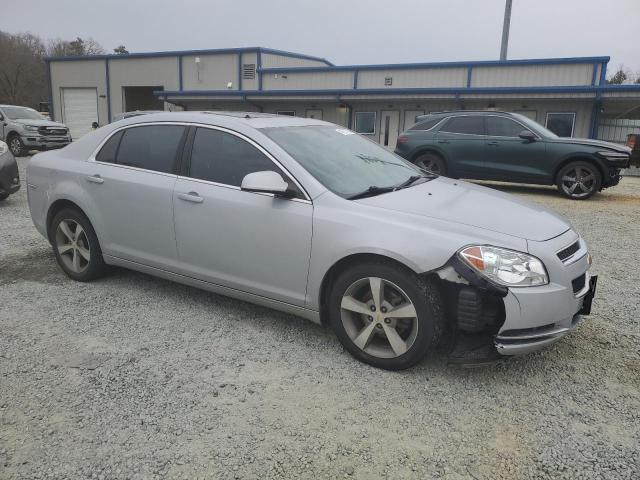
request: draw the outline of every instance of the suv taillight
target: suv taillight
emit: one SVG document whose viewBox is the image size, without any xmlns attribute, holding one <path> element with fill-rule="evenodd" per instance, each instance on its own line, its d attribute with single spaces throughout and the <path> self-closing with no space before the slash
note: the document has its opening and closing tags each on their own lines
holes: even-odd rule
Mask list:
<svg viewBox="0 0 640 480">
<path fill-rule="evenodd" d="M 396 146 L 400 145 L 401 144 L 405 143 L 410 139 L 406 136 L 402 135 L 398 137 L 397 140 Z"/>
</svg>

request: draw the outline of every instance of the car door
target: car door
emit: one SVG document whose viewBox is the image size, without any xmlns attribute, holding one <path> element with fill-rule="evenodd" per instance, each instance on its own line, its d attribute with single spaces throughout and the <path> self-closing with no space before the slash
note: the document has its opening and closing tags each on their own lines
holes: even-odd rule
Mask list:
<svg viewBox="0 0 640 480">
<path fill-rule="evenodd" d="M 486 152 L 484 116 L 468 114 L 450 117 L 439 130 L 436 136 L 436 145 L 445 154 L 447 165 L 447 176 L 480 179 L 484 178 L 484 157 Z"/>
<path fill-rule="evenodd" d="M 300 306 L 304 306 L 311 245 L 313 206 L 292 178 L 255 142 L 232 131 L 216 128 L 198 127 L 193 135 L 190 158 L 183 173 L 176 182 L 174 194 L 174 216 L 178 254 L 182 273 L 205 281 Z M 250 173 L 264 170 L 277 171 L 298 192 L 296 198 L 282 198 L 271 195 L 242 191 L 240 186 L 244 176 Z"/>
<path fill-rule="evenodd" d="M 182 125 L 154 124 L 128 128 L 115 133 L 104 145 L 92 161 L 86 162 L 84 175 L 81 181 L 94 204 L 91 218 L 100 234 L 101 246 L 104 254 L 158 268 L 177 270 L 177 252 L 174 232 L 172 198 L 174 185 L 176 181 L 176 159 L 186 137 L 186 127 Z"/>
<path fill-rule="evenodd" d="M 487 147 L 484 165 L 486 178 L 497 180 L 535 183 L 548 180 L 552 174 L 545 162 L 546 147 L 544 142 L 536 133 L 530 132 L 535 136 L 535 140 L 529 140 L 518 137 L 522 131 L 532 131 L 520 123 L 508 117 L 496 115 L 486 116 L 486 124 L 487 132 L 486 143 Z"/>
</svg>

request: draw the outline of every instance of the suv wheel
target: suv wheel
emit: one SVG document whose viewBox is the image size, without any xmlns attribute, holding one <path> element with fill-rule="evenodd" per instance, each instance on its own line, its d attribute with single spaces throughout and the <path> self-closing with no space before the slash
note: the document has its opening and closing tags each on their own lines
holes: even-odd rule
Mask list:
<svg viewBox="0 0 640 480">
<path fill-rule="evenodd" d="M 19 135 L 13 134 L 9 139 L 8 145 L 12 153 L 15 157 L 26 156 L 27 150 Z"/>
<path fill-rule="evenodd" d="M 576 161 L 568 164 L 561 169 L 558 174 L 556 180 L 559 191 L 569 198 L 582 200 L 590 197 L 600 190 L 602 180 L 600 172 L 595 166 L 590 163 L 582 161 Z"/>
<path fill-rule="evenodd" d="M 436 154 L 431 152 L 427 152 L 418 156 L 414 159 L 413 163 L 421 169 L 429 171 L 438 175 L 446 175 L 446 166 L 445 162 L 443 158 Z"/>
<path fill-rule="evenodd" d="M 356 265 L 341 273 L 333 284 L 329 300 L 329 316 L 332 327 L 343 346 L 356 358 L 375 367 L 391 370 L 401 370 L 412 366 L 417 363 L 431 350 L 436 348 L 444 327 L 442 303 L 437 285 L 429 281 L 425 281 L 413 273 L 398 266 L 384 262 Z"/>
<path fill-rule="evenodd" d="M 64 209 L 55 215 L 51 225 L 51 236 L 54 252 L 59 265 L 70 278 L 77 281 L 88 281 L 98 278 L 104 274 L 105 266 L 99 243 L 93 227 L 85 215 L 74 209 Z"/>
</svg>

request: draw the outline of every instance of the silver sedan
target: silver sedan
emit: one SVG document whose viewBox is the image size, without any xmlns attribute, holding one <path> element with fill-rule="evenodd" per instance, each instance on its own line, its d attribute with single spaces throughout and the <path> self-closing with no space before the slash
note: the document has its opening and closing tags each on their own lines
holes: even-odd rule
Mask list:
<svg viewBox="0 0 640 480">
<path fill-rule="evenodd" d="M 60 267 L 72 279 L 86 282 L 104 274 L 106 265 L 117 265 L 264 305 L 331 326 L 344 346 L 354 357 L 377 367 L 394 370 L 411 367 L 436 347 L 446 334 L 455 339 L 471 339 L 476 354 L 481 343 L 484 358 L 525 353 L 553 343 L 575 328 L 590 308 L 596 281 L 589 274 L 590 258 L 585 243 L 565 219 L 549 211 L 488 188 L 438 176 L 417 167 L 346 128 L 317 120 L 249 113 L 156 113 L 124 120 L 98 129 L 63 149 L 36 155 L 27 166 L 28 203 L 35 226 L 51 243 Z"/>
</svg>

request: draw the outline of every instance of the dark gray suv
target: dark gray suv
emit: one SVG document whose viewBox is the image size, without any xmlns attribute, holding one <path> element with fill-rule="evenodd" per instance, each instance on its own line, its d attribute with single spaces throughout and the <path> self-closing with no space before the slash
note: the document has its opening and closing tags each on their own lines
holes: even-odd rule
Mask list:
<svg viewBox="0 0 640 480">
<path fill-rule="evenodd" d="M 625 146 L 595 140 L 559 137 L 538 123 L 520 114 L 494 111 L 457 111 L 432 114 L 418 117 L 418 123 L 398 137 L 395 153 L 423 168 L 449 177 L 550 185 L 556 184 L 561 193 L 572 199 L 585 199 L 604 188 L 617 185 L 620 180 L 620 170 L 629 166 L 631 150 Z"/>
</svg>

